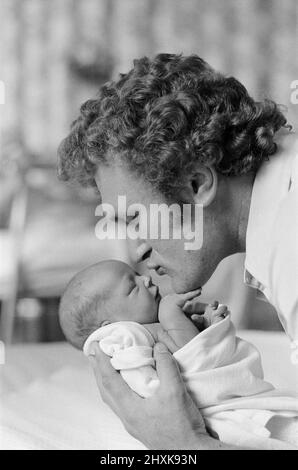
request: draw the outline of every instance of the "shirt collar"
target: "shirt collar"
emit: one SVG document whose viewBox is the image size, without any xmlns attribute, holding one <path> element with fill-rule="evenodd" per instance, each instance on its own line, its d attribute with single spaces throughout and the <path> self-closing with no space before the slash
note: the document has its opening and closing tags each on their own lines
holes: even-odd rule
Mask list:
<svg viewBox="0 0 298 470">
<path fill-rule="evenodd" d="M 263 162 L 256 175 L 253 186 L 248 222 L 246 237 L 246 254 L 245 263 L 244 282 L 249 285 L 263 291 L 268 284 L 270 248 L 271 233 L 271 228 L 277 216 L 280 202 L 289 190 L 292 166 L 289 160 L 295 155 L 294 149 L 290 152 L 285 151 L 283 138 L 281 139 L 278 152 L 269 159 Z"/>
</svg>

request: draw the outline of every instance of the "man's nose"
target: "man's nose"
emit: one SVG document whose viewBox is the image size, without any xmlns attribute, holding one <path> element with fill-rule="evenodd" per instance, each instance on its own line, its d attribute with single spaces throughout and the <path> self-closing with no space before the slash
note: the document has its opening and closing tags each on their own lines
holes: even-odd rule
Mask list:
<svg viewBox="0 0 298 470">
<path fill-rule="evenodd" d="M 136 252 L 137 256 L 137 258 L 136 262 L 138 263 L 147 259 L 150 255 L 152 251 L 152 249 L 148 242 L 142 242 L 137 248 Z"/>
</svg>

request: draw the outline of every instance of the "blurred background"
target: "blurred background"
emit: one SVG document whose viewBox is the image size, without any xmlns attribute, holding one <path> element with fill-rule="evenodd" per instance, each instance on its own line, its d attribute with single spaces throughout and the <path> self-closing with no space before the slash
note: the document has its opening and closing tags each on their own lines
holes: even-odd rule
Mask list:
<svg viewBox="0 0 298 470">
<path fill-rule="evenodd" d="M 68 131 L 70 124 L 77 114 L 81 103 L 95 94 L 100 85 L 120 72 L 128 71 L 134 58 L 164 52 L 199 54 L 214 67 L 229 75 L 235 75 L 256 98 L 269 97 L 287 106 L 289 122 L 297 126 L 297 106 L 290 103 L 291 83 L 298 78 L 297 57 L 297 0 L 91 0 L 0 0 L 0 79 L 5 85 L 5 104 L 0 104 L 1 141 L 0 146 L 0 273 L 1 337 L 7 341 L 20 342 L 55 341 L 63 338 L 57 319 L 57 309 L 61 293 L 72 275 L 82 268 L 104 258 L 114 257 L 129 260 L 131 248 L 98 241 L 94 234 L 95 217 L 94 210 L 99 201 L 92 191 L 58 182 L 55 171 L 57 146 Z M 236 325 L 242 328 L 279 329 L 280 325 L 274 311 L 268 304 L 257 299 L 255 291 L 243 285 L 243 255 L 237 255 L 223 262 L 204 290 L 202 300 L 217 299 L 230 305 Z M 163 280 L 164 293 L 169 287 L 167 281 Z"/>
</svg>

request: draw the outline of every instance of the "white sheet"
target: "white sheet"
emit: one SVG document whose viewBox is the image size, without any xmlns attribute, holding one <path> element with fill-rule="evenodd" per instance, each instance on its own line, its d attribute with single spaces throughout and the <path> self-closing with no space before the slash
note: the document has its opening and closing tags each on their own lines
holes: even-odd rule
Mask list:
<svg viewBox="0 0 298 470">
<path fill-rule="evenodd" d="M 99 398 L 91 372 L 86 364 L 86 369 L 82 370 L 71 367 L 66 367 L 54 373 L 48 378 L 36 380 L 19 393 L 13 393 L 4 398 L 2 404 L 3 406 L 1 420 L 0 448 L 5 449 L 71 449 L 134 449 L 144 447 L 128 435 L 119 420 Z"/>
</svg>

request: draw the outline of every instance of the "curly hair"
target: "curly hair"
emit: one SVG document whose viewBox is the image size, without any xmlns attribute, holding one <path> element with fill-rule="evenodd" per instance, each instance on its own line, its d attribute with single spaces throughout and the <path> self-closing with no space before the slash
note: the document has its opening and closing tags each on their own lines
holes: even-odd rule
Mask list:
<svg viewBox="0 0 298 470">
<path fill-rule="evenodd" d="M 108 82 L 101 87 L 97 98 L 86 101 L 81 107 L 79 117 L 73 122 L 70 133 L 62 142 L 58 151 L 58 174 L 62 180 L 74 179 L 86 185 L 94 185 L 94 174 L 99 164 L 110 165 L 114 163 L 124 162 L 130 170 L 150 183 L 165 196 L 172 197 L 183 185 L 189 172 L 194 172 L 197 164 L 213 165 L 218 172 L 224 175 L 240 175 L 257 170 L 263 160 L 274 154 L 278 150 L 273 136 L 282 127 L 287 127 L 287 121 L 277 104 L 270 100 L 257 102 L 252 99 L 243 85 L 236 79 L 217 72 L 197 55 L 160 54 L 151 60 L 146 57 L 134 61 L 134 67 L 126 74 L 120 74 L 118 80 Z"/>
</svg>

